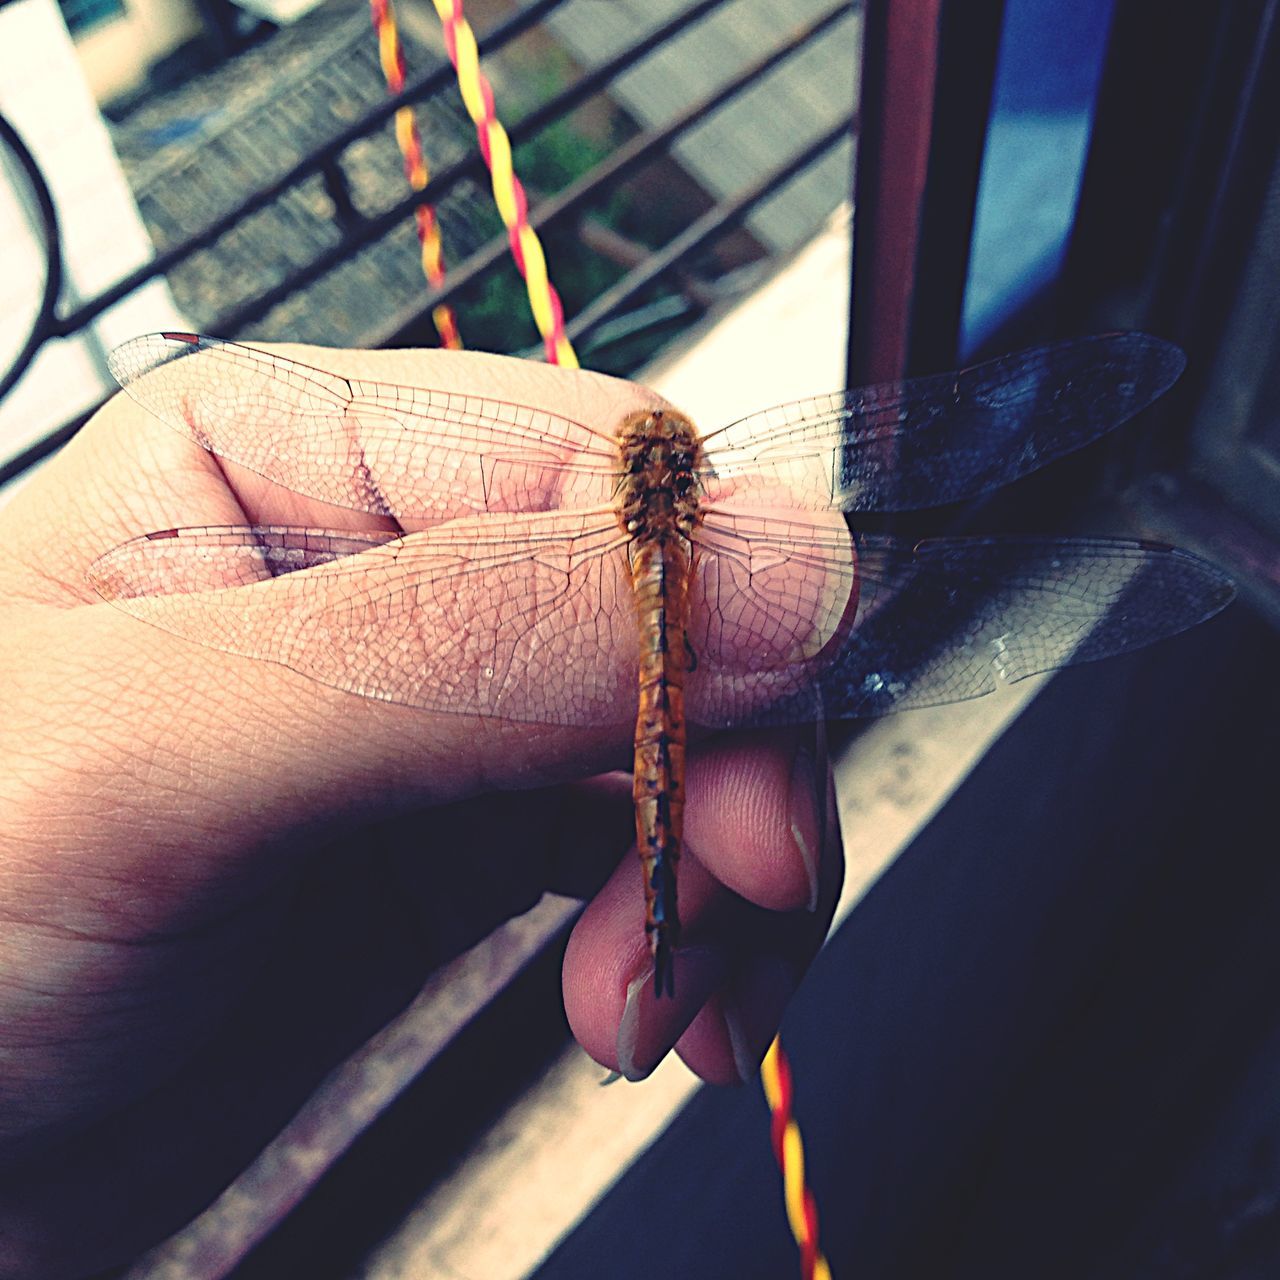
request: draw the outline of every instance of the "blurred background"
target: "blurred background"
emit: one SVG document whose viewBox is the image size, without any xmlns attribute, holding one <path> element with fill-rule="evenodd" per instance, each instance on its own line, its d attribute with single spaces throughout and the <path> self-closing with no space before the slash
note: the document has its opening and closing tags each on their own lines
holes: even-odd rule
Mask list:
<svg viewBox="0 0 1280 1280">
<path fill-rule="evenodd" d="M 1280 1271 L 1280 859 L 1267 793 L 1280 757 L 1280 27 L 1270 0 L 1176 8 L 1123 0 L 699 0 L 473 0 L 467 9 L 583 365 L 645 379 L 712 413 L 744 381 L 776 398 L 930 373 L 1052 338 L 1136 327 L 1180 344 L 1189 368 L 1173 391 L 1121 432 L 996 497 L 930 515 L 919 531 L 1112 533 L 1176 542 L 1233 575 L 1241 596 L 1223 616 L 1151 650 L 1068 672 L 1014 700 L 836 733 L 843 821 L 853 860 L 847 912 L 785 1025 L 826 1252 L 838 1277 L 1273 1277 Z M 3 0 L 0 25 L 0 486 L 21 484 L 113 390 L 105 354 L 130 335 L 164 327 L 339 346 L 434 346 L 433 308 L 452 302 L 466 346 L 540 357 L 541 349 L 431 4 L 405 0 L 396 11 L 408 77 L 389 95 L 368 8 L 343 0 Z M 559 958 L 575 907 L 552 901 L 453 968 L 335 1076 L 323 1059 L 299 1118 L 211 1211 L 120 1276 L 774 1276 L 798 1270 L 769 1146 L 767 1109 L 754 1091 L 700 1091 L 677 1065 L 641 1087 L 605 1090 L 571 1045 L 558 1003 Z M 426 283 L 392 113 L 406 103 L 417 111 L 449 273 L 442 286 Z"/>
</svg>

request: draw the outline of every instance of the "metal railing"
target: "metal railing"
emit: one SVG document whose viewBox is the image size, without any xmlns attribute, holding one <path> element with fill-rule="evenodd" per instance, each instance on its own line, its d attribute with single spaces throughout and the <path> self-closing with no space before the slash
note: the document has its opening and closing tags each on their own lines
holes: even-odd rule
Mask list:
<svg viewBox="0 0 1280 1280">
<path fill-rule="evenodd" d="M 0 136 L 31 181 L 41 222 L 47 264 L 44 297 L 29 337 L 0 383 L 0 397 L 16 383 L 46 343 L 77 335 L 125 297 L 178 268 L 302 184 L 319 179 L 331 193 L 344 193 L 343 152 L 382 129 L 400 107 L 417 104 L 452 87 L 453 69 L 446 64 L 426 72 L 292 164 L 286 172 L 248 192 L 202 228 L 63 314 L 55 307 L 62 279 L 62 253 L 54 205 L 35 161 L 12 126 L 0 117 Z M 641 131 L 581 177 L 531 207 L 530 221 L 540 230 L 562 223 L 609 194 L 644 166 L 667 155 L 688 132 L 829 31 L 856 6 L 845 0 L 792 31 L 721 87 L 703 96 L 663 125 Z M 710 209 L 568 319 L 568 331 L 576 342 L 595 334 L 661 280 L 686 268 L 689 262 L 747 219 L 760 204 L 847 137 L 855 125 L 851 103 L 848 115 L 767 174 L 753 178 L 744 189 Z M 411 192 L 374 215 L 363 215 L 349 198 L 332 199 L 337 239 L 281 279 L 222 312 L 207 328 L 233 338 L 276 306 L 406 223 L 424 198 L 437 204 L 461 183 L 484 178 L 483 159 L 474 151 L 437 172 L 424 193 Z M 606 94 L 620 76 L 733 0 L 699 0 L 556 92 L 508 126 L 513 145 L 529 141 L 591 99 Z M 403 342 L 435 307 L 481 282 L 504 263 L 508 241 L 499 234 L 456 266 L 442 290 L 425 289 L 393 311 L 373 336 L 373 346 Z M 480 42 L 481 55 L 492 55 L 546 19 L 567 0 L 535 0 L 495 27 Z M 0 468 L 0 486 L 63 445 L 91 415 L 86 413 L 43 436 Z"/>
</svg>

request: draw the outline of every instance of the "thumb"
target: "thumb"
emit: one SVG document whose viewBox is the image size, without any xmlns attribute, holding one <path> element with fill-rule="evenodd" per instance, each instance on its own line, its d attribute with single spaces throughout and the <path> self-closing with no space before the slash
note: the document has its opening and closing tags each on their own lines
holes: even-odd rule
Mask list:
<svg viewBox="0 0 1280 1280">
<path fill-rule="evenodd" d="M 266 628 L 266 649 L 244 650 L 217 633 L 218 619 L 231 617 L 225 600 L 187 609 L 184 624 L 160 630 L 99 599 L 88 580 L 90 567 L 122 542 L 171 526 L 270 523 L 337 525 L 334 514 L 216 460 L 126 397 L 118 397 L 0 513 L 0 533 L 11 552 L 0 569 L 7 713 L 0 720 L 0 758 L 16 763 L 0 783 L 16 847 L 58 851 L 60 865 L 48 874 L 72 873 L 78 860 L 93 877 L 137 878 L 177 900 L 190 893 L 192 881 L 225 883 L 226 874 L 275 875 L 279 864 L 260 851 L 295 849 L 316 832 L 494 788 L 527 788 L 626 762 L 627 725 L 588 731 L 496 715 L 440 714 L 363 697 L 318 683 L 280 665 L 281 631 Z M 440 353 L 332 352 L 323 359 L 344 371 L 498 397 L 603 424 L 652 399 L 626 383 L 490 357 L 458 358 Z M 261 616 L 299 604 L 305 572 L 253 587 Z M 467 619 L 445 609 L 430 639 L 466 643 Z M 374 535 L 387 521 L 345 513 L 353 537 Z M 549 688 L 557 675 L 549 653 L 541 684 Z M 340 570 L 326 564 L 329 588 L 340 590 Z M 383 568 L 394 576 L 396 558 L 388 553 Z"/>
</svg>

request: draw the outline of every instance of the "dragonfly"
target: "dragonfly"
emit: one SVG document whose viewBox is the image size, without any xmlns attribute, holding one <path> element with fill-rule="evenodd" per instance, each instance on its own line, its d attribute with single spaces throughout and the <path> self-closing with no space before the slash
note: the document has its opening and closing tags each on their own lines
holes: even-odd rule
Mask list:
<svg viewBox="0 0 1280 1280">
<path fill-rule="evenodd" d="M 474 395 L 350 378 L 246 345 L 174 331 L 132 339 L 110 355 L 111 371 L 134 400 L 208 450 L 296 493 L 395 526 L 374 530 L 267 525 L 170 529 L 143 534 L 102 555 L 89 570 L 94 588 L 128 613 L 177 635 L 233 654 L 277 663 L 336 689 L 440 713 L 567 726 L 634 726 L 634 800 L 656 990 L 671 995 L 680 930 L 675 876 L 682 845 L 685 754 L 690 725 L 709 730 L 853 719 L 972 698 L 1031 675 L 1130 651 L 1209 619 L 1232 599 L 1233 585 L 1217 568 L 1186 552 L 1153 541 L 1034 536 L 907 539 L 856 529 L 858 513 L 912 511 L 985 495 L 1092 441 L 1147 406 L 1177 378 L 1185 361 L 1176 346 L 1143 334 L 1109 334 L 1041 346 L 955 372 L 808 398 L 758 412 L 704 435 L 674 409 L 639 410 L 618 422 L 580 422 L 547 410 Z"/>
</svg>

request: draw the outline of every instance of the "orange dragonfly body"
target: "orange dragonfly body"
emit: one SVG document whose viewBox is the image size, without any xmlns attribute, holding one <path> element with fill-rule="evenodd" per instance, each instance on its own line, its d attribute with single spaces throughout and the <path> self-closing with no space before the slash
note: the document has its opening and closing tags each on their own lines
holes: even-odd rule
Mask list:
<svg viewBox="0 0 1280 1280">
<path fill-rule="evenodd" d="M 243 345 L 173 332 L 133 339 L 111 355 L 112 372 L 137 401 L 208 449 L 302 495 L 424 529 L 411 533 L 260 526 L 167 530 L 138 537 L 99 558 L 90 575 L 101 595 L 166 630 L 239 655 L 277 662 L 339 689 L 440 712 L 575 726 L 635 724 L 634 794 L 657 990 L 671 992 L 678 930 L 675 871 L 681 844 L 686 723 L 716 729 L 855 718 L 974 697 L 1037 672 L 1129 651 L 1213 616 L 1234 593 L 1217 569 L 1177 549 L 1142 541 L 1023 537 L 911 540 L 858 533 L 843 513 L 907 510 L 953 502 L 993 490 L 1088 442 L 1138 412 L 1178 377 L 1183 357 L 1172 345 L 1138 334 L 1107 335 L 1032 349 L 959 372 L 784 404 L 703 436 L 673 410 L 635 413 L 619 424 L 588 424 L 499 400 L 345 378 Z"/>
</svg>

